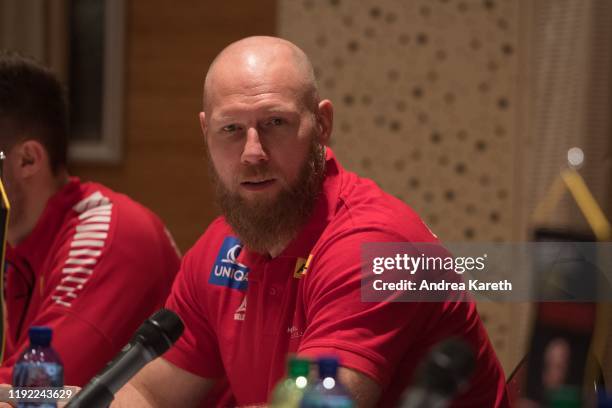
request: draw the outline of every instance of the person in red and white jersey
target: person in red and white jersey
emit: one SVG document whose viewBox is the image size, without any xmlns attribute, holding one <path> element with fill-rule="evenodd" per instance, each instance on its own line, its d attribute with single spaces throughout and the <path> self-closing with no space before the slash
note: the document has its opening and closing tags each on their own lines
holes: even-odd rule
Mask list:
<svg viewBox="0 0 612 408">
<path fill-rule="evenodd" d="M 64 364 L 65 382 L 72 385 L 84 385 L 113 358 L 128 341 L 141 323 L 164 304 L 180 263 L 179 255 L 171 237 L 158 217 L 138 203 L 97 183 L 82 182 L 68 174 L 66 160 L 68 132 L 67 107 L 62 86 L 53 73 L 33 60 L 11 53 L 1 53 L 0 58 L 0 149 L 7 155 L 2 164 L 3 179 L 11 207 L 8 228 L 8 243 L 4 293 L 6 304 L 5 350 L 0 368 L 0 383 L 10 383 L 13 366 L 28 343 L 28 329 L 31 325 L 52 327 L 53 331 L 52 345 L 58 352 Z"/>
<path fill-rule="evenodd" d="M 250 37 L 229 45 L 214 59 L 205 79 L 203 105 L 200 121 L 209 157 L 210 170 L 223 216 L 214 221 L 184 259 L 166 306 L 178 313 L 186 325 L 183 335 L 165 355 L 149 364 L 117 394 L 113 407 L 152 407 L 251 406 L 266 403 L 275 384 L 282 378 L 288 352 L 307 357 L 334 354 L 341 358 L 340 380 L 348 387 L 359 407 L 396 406 L 402 392 L 413 379 L 415 368 L 435 344 L 454 335 L 464 338 L 476 354 L 476 370 L 469 387 L 455 402 L 456 407 L 507 407 L 504 374 L 472 302 L 405 303 L 361 301 L 361 244 L 369 242 L 437 242 L 435 237 L 415 213 L 402 202 L 383 192 L 375 183 L 344 170 L 328 146 L 332 130 L 333 110 L 331 101 L 319 98 L 311 64 L 303 51 L 288 41 L 271 37 Z M 223 395 L 214 402 L 211 393 Z"/>
</svg>

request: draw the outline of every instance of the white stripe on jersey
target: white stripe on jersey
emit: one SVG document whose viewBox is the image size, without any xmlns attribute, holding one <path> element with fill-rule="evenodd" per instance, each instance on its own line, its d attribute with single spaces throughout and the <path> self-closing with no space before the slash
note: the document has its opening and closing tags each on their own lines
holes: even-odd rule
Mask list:
<svg viewBox="0 0 612 408">
<path fill-rule="evenodd" d="M 88 249 L 79 249 L 75 250 L 71 250 L 69 253 L 69 257 L 86 256 L 97 257 L 101 255 L 102 251 L 98 250 Z"/>
<path fill-rule="evenodd" d="M 83 224 L 90 223 L 99 223 L 97 222 L 104 223 L 110 223 L 111 218 L 109 213 L 108 215 L 99 215 L 93 216 L 86 218 L 83 220 Z"/>
<path fill-rule="evenodd" d="M 105 242 L 104 240 L 73 240 L 71 244 L 71 247 L 103 247 Z"/>
<path fill-rule="evenodd" d="M 77 225 L 76 230 L 76 232 L 97 231 L 108 231 L 109 229 L 109 225 L 108 223 L 104 223 L 96 224 L 93 223 L 89 224 L 85 224 Z"/>
<path fill-rule="evenodd" d="M 100 191 L 96 191 L 73 206 L 73 210 L 80 214 L 78 217 L 79 221 L 70 244 L 69 258 L 65 262 L 61 272 L 65 274 L 60 283 L 55 289 L 52 299 L 59 305 L 70 307 L 72 300 L 76 299 L 92 274 L 105 245 L 112 216 L 113 205 L 108 197 L 104 196 Z"/>
<path fill-rule="evenodd" d="M 53 296 L 52 299 L 58 304 L 67 307 L 71 307 L 71 304 L 67 302 L 65 302 L 61 300 L 63 298 L 60 296 Z"/>
<path fill-rule="evenodd" d="M 80 232 L 75 234 L 73 239 L 75 240 L 86 239 L 101 239 L 103 240 L 107 238 L 108 234 L 105 232 Z"/>
<path fill-rule="evenodd" d="M 93 258 L 68 258 L 65 263 L 67 265 L 94 265 L 97 263 L 97 259 Z"/>
<path fill-rule="evenodd" d="M 80 273 L 84 273 L 90 275 L 93 273 L 93 270 L 88 268 L 82 267 L 64 267 L 62 270 L 63 273 L 67 274 Z"/>
<path fill-rule="evenodd" d="M 87 279 L 85 278 L 79 278 L 71 276 L 67 276 L 63 278 L 61 282 L 63 283 L 66 282 L 75 282 L 81 284 L 83 284 L 87 282 Z"/>
</svg>

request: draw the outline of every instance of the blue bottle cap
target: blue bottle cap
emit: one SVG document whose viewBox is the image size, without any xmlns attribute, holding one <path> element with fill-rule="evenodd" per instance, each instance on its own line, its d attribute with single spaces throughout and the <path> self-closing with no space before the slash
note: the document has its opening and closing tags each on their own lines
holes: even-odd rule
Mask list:
<svg viewBox="0 0 612 408">
<path fill-rule="evenodd" d="M 318 358 L 319 374 L 320 378 L 325 378 L 329 377 L 336 378 L 339 363 L 338 358 L 330 356 Z"/>
<path fill-rule="evenodd" d="M 600 395 L 598 400 L 598 404 L 597 407 L 600 408 L 612 408 L 612 395 L 608 396 L 604 395 Z"/>
<path fill-rule="evenodd" d="M 47 347 L 50 345 L 52 337 L 52 329 L 48 327 L 44 326 L 32 326 L 29 330 L 29 336 L 31 344 L 37 346 Z"/>
</svg>

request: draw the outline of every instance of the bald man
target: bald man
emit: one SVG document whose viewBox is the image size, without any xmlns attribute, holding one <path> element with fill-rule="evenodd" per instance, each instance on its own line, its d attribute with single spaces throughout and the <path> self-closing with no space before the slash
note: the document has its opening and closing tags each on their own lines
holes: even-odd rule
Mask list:
<svg viewBox="0 0 612 408">
<path fill-rule="evenodd" d="M 415 367 L 433 345 L 450 336 L 462 336 L 477 352 L 477 371 L 469 388 L 456 406 L 497 407 L 507 406 L 503 374 L 472 303 L 363 303 L 360 298 L 360 245 L 366 242 L 436 242 L 435 238 L 410 207 L 379 189 L 373 182 L 343 170 L 329 147 L 333 118 L 332 102 L 319 98 L 310 61 L 298 47 L 279 38 L 250 37 L 230 45 L 217 56 L 206 75 L 203 108 L 199 118 L 209 156 L 210 169 L 222 213 L 186 255 L 167 304 L 185 321 L 186 331 L 170 351 L 147 366 L 119 393 L 113 407 L 158 407 L 237 406 L 265 404 L 275 384 L 282 378 L 288 352 L 310 358 L 332 354 L 341 360 L 340 379 L 348 388 L 360 407 L 393 406 L 411 380 Z M 213 391 L 221 399 L 211 400 Z"/>
</svg>

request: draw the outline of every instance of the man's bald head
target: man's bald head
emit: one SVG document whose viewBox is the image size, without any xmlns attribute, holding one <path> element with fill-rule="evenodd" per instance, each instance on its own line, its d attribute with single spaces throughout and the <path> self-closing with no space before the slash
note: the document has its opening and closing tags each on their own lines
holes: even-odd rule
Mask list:
<svg viewBox="0 0 612 408">
<path fill-rule="evenodd" d="M 205 79 L 203 100 L 204 112 L 209 114 L 212 107 L 211 103 L 218 92 L 232 92 L 231 87 L 241 87 L 247 92 L 251 89 L 256 90 L 258 83 L 267 79 L 287 84 L 300 100 L 309 108 L 314 111 L 319 101 L 314 72 L 310 61 L 304 52 L 294 44 L 281 38 L 260 36 L 246 38 L 233 43 L 221 51 L 213 61 L 210 66 Z"/>
</svg>

